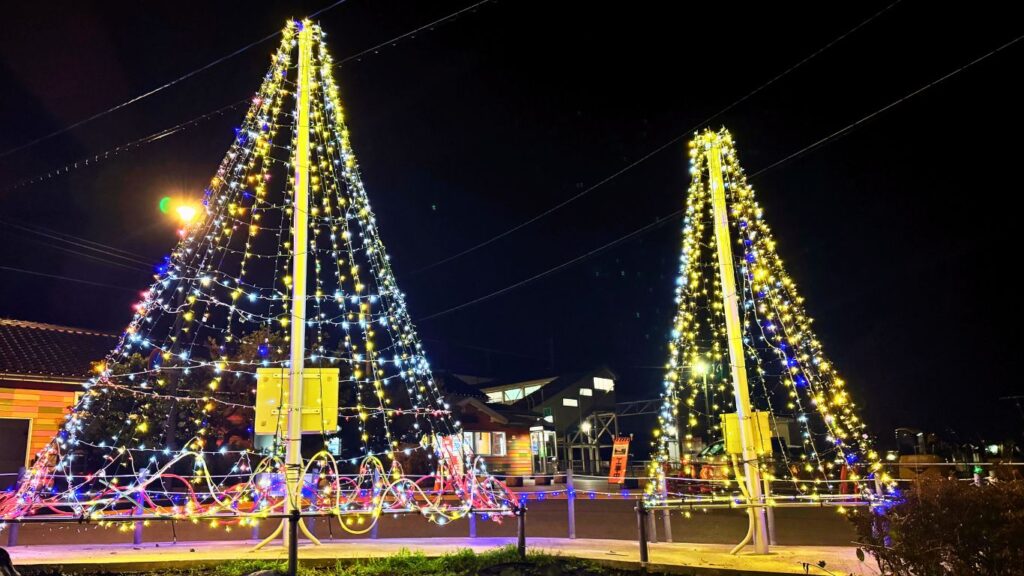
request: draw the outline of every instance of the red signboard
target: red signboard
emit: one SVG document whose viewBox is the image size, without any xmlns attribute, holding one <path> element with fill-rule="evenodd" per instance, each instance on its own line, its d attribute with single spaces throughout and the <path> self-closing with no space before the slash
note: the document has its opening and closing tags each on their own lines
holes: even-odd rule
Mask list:
<svg viewBox="0 0 1024 576">
<path fill-rule="evenodd" d="M 610 464 L 610 470 L 608 479 L 610 483 L 620 484 L 624 483 L 626 474 L 628 458 L 628 450 L 630 439 L 629 437 L 619 437 L 614 440 Z"/>
</svg>

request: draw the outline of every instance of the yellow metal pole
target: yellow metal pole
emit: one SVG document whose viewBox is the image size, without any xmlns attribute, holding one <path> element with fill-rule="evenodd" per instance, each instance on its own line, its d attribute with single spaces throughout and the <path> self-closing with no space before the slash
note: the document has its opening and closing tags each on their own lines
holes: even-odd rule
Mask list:
<svg viewBox="0 0 1024 576">
<path fill-rule="evenodd" d="M 287 412 L 286 470 L 288 491 L 286 508 L 287 512 L 301 508 L 301 473 L 303 462 L 301 454 L 304 350 L 305 339 L 307 266 L 310 151 L 310 97 L 312 74 L 312 52 L 313 32 L 312 23 L 307 20 L 302 22 L 299 34 L 297 93 L 297 131 L 294 171 L 294 196 L 292 242 L 292 281 L 289 392 Z M 286 530 L 293 530 L 297 527 L 289 525 Z M 286 531 L 285 542 L 289 541 Z"/>
<path fill-rule="evenodd" d="M 731 239 L 722 170 L 721 143 L 718 135 L 710 135 L 705 152 L 707 157 L 715 233 L 725 312 L 727 336 L 733 384 L 741 437 L 744 474 L 748 492 L 753 503 L 763 503 L 762 489 L 758 458 L 753 445 L 752 421 L 737 293 L 734 266 L 731 249 Z M 755 553 L 768 554 L 768 541 L 766 515 L 764 507 L 753 508 Z"/>
</svg>

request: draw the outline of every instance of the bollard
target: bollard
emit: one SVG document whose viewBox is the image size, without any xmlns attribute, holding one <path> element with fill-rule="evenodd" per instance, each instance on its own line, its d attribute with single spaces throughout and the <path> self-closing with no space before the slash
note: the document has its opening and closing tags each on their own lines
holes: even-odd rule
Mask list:
<svg viewBox="0 0 1024 576">
<path fill-rule="evenodd" d="M 648 538 L 648 519 L 649 513 L 646 509 L 642 500 L 638 500 L 636 508 L 639 537 L 639 547 L 640 565 L 642 569 L 645 569 L 649 561 Z"/>
<path fill-rule="evenodd" d="M 288 557 L 287 576 L 297 576 L 298 564 L 298 535 L 300 530 L 301 516 L 299 509 L 294 509 L 290 512 L 288 536 Z"/>
<path fill-rule="evenodd" d="M 476 514 L 471 510 L 468 515 L 469 531 L 469 538 L 476 538 L 477 534 L 476 518 Z"/>
<path fill-rule="evenodd" d="M 13 547 L 17 545 L 18 535 L 20 524 L 18 523 L 12 523 L 7 526 L 8 534 L 8 539 L 7 543 L 8 547 Z M 27 469 L 23 466 L 19 468 L 19 469 L 15 487 L 19 486 L 23 479 Z"/>
<path fill-rule="evenodd" d="M 517 551 L 520 558 L 525 560 L 526 556 L 526 543 L 525 520 L 526 506 L 520 505 L 515 508 L 515 513 L 517 520 Z"/>
<path fill-rule="evenodd" d="M 575 492 L 572 466 L 568 466 L 566 472 L 566 486 L 568 517 L 568 536 L 571 540 L 576 538 L 575 507 Z"/>
</svg>

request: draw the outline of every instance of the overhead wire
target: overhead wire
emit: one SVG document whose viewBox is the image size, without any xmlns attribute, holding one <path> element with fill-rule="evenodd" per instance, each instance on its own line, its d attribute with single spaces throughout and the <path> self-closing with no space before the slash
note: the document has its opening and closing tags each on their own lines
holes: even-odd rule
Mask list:
<svg viewBox="0 0 1024 576">
<path fill-rule="evenodd" d="M 120 153 L 152 143 L 182 131 L 210 118 L 250 102 L 249 97 L 226 105 L 216 110 L 201 115 L 173 126 L 102 152 L 65 165 L 36 176 L 23 179 L 0 191 L 5 192 L 35 184 L 69 172 L 74 169 L 107 159 Z M 399 35 L 341 60 L 338 65 L 361 57 L 382 47 L 402 40 L 426 29 L 431 29 L 493 0 L 482 0 L 472 5 L 465 7 L 413 30 Z M 346 0 L 342 0 L 309 16 L 312 17 Z"/>
<path fill-rule="evenodd" d="M 124 250 L 116 247 L 82 238 L 69 234 L 51 231 L 46 228 L 27 226 L 0 218 L 0 226 L 4 226 L 53 240 L 69 244 L 106 255 L 111 257 L 118 258 L 137 264 L 148 266 L 152 263 L 142 255 Z"/>
<path fill-rule="evenodd" d="M 0 270 L 25 274 L 73 282 L 100 287 L 111 288 L 133 292 L 138 292 L 135 289 L 111 284 L 97 282 L 89 280 L 78 278 L 41 272 L 37 271 L 2 265 L 0 265 Z"/>
<path fill-rule="evenodd" d="M 67 132 L 122 109 L 149 97 L 186 80 L 234 57 L 239 55 L 252 48 L 280 35 L 282 31 L 278 30 L 244 46 L 230 53 L 163 84 L 118 104 L 83 119 L 0 153 L 0 159 Z M 343 3 L 348 0 L 339 0 L 313 13 L 310 17 L 321 14 Z"/>
<path fill-rule="evenodd" d="M 971 67 L 1006 49 L 1024 39 L 1023 34 L 956 69 L 851 123 L 821 139 L 748 176 L 749 179 L 793 160 L 805 153 L 819 148 L 848 134 L 855 128 L 900 104 L 953 77 Z M 625 241 L 642 235 L 655 229 L 659 226 L 682 215 L 685 209 L 679 209 L 597 248 L 506 287 L 477 298 L 418 319 L 422 321 L 433 319 L 485 301 L 536 281 L 572 265 L 583 261 Z"/>
<path fill-rule="evenodd" d="M 532 217 L 498 234 L 454 254 L 413 271 L 414 275 L 447 263 L 487 246 L 536 222 L 585 196 L 686 138 L 696 130 L 712 121 L 786 76 L 899 4 L 901 0 L 896 0 L 847 31 L 796 63 L 792 65 L 735 101 L 632 162 L 608 176 L 578 193 Z"/>
</svg>

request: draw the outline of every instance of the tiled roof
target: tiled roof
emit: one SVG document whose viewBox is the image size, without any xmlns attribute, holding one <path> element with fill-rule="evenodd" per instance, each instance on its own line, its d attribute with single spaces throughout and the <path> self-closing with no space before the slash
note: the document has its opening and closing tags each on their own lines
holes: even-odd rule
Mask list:
<svg viewBox="0 0 1024 576">
<path fill-rule="evenodd" d="M 0 318 L 0 375 L 20 375 L 67 379 L 74 379 L 88 376 L 93 362 L 103 359 L 118 342 L 118 336 L 87 330 L 33 322 Z"/>
</svg>

